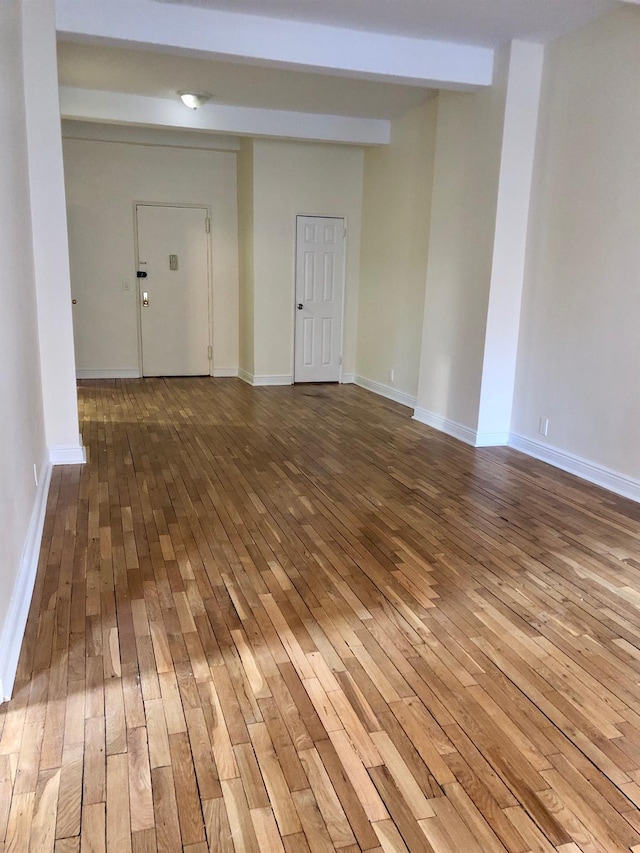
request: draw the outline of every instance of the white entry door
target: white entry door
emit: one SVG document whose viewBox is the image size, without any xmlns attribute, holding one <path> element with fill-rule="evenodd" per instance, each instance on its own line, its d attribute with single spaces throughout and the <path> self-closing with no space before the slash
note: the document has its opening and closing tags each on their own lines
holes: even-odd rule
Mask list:
<svg viewBox="0 0 640 853">
<path fill-rule="evenodd" d="M 342 332 L 345 230 L 343 218 L 297 216 L 296 266 L 296 285 L 294 382 L 339 382 L 342 344 Z"/>
<path fill-rule="evenodd" d="M 138 275 L 138 290 L 141 308 L 142 374 L 148 376 L 210 375 L 210 345 L 208 251 L 208 216 L 206 208 L 178 207 L 136 204 L 138 247 Z"/>
</svg>

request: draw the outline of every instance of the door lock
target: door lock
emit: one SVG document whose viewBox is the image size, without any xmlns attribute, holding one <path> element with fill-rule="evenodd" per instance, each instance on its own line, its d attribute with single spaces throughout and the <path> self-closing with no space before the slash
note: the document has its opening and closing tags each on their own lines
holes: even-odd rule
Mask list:
<svg viewBox="0 0 640 853">
<path fill-rule="evenodd" d="M 297 305 L 297 309 L 300 310 L 302 310 L 304 306 L 303 307 L 303 303 L 298 303 Z"/>
<path fill-rule="evenodd" d="M 148 274 L 147 271 L 142 270 L 138 270 L 136 274 L 137 276 L 137 278 L 146 278 Z"/>
<path fill-rule="evenodd" d="M 148 292 L 144 291 L 143 290 L 142 297 L 143 297 L 142 302 L 143 307 L 148 307 L 149 303 Z"/>
</svg>

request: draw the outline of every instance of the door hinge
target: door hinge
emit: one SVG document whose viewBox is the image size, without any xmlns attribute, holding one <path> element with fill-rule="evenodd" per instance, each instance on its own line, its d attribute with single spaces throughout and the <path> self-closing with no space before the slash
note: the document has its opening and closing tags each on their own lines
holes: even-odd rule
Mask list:
<svg viewBox="0 0 640 853">
<path fill-rule="evenodd" d="M 208 217 L 206 217 L 205 222 L 205 229 L 206 233 L 210 233 L 210 218 Z"/>
<path fill-rule="evenodd" d="M 339 366 L 342 366 L 342 356 L 340 356 L 339 359 Z"/>
<path fill-rule="evenodd" d="M 208 346 L 208 359 L 211 360 L 213 356 L 212 347 L 213 346 Z"/>
</svg>

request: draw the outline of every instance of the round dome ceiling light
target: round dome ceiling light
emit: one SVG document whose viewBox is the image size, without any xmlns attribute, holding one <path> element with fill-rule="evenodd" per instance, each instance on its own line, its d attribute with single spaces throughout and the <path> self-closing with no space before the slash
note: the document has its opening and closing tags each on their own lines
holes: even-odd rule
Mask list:
<svg viewBox="0 0 640 853">
<path fill-rule="evenodd" d="M 206 93 L 178 92 L 179 95 L 184 104 L 191 109 L 195 110 L 202 106 L 211 99 L 211 95 Z"/>
</svg>

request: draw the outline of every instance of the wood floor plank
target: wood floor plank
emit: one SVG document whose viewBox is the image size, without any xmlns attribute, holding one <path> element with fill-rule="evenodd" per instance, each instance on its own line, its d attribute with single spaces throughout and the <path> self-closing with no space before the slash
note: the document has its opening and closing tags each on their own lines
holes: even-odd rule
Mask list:
<svg viewBox="0 0 640 853">
<path fill-rule="evenodd" d="M 235 379 L 192 378 L 82 381 L 79 386 L 81 426 L 89 462 L 53 470 L 38 570 L 12 701 L 0 707 L 0 853 L 33 849 L 63 853 L 115 850 L 119 853 L 281 851 L 442 851 L 496 853 L 609 853 L 640 850 L 640 511 L 637 506 L 506 448 L 473 449 L 411 420 L 406 409 L 354 386 L 304 385 L 256 390 Z"/>
</svg>

